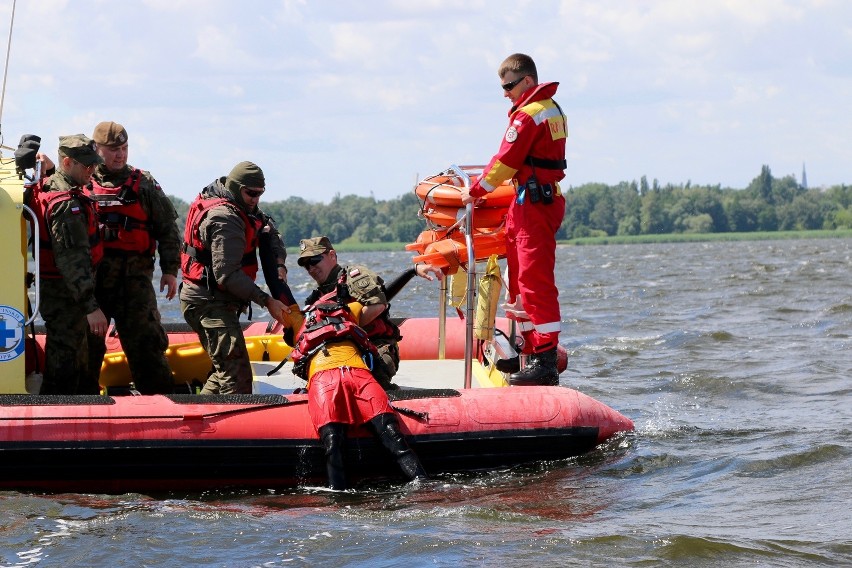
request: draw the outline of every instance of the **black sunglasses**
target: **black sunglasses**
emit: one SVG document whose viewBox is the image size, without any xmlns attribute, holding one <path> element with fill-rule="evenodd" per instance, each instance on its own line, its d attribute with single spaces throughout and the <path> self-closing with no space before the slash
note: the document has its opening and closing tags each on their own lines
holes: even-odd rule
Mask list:
<svg viewBox="0 0 852 568">
<path fill-rule="evenodd" d="M 315 266 L 321 262 L 325 253 L 320 254 L 312 256 L 311 257 L 301 258 L 297 261 L 299 265 L 305 268 L 309 268 Z"/>
<path fill-rule="evenodd" d="M 266 191 L 264 190 L 253 190 L 248 188 L 244 188 L 244 193 L 245 191 L 246 195 L 252 198 L 258 198 Z"/>
<path fill-rule="evenodd" d="M 87 170 L 91 170 L 97 167 L 97 163 L 88 164 L 88 165 L 81 162 L 77 160 L 73 160 L 73 161 L 81 166 L 85 169 Z"/>
<path fill-rule="evenodd" d="M 504 91 L 506 91 L 506 92 L 510 91 L 522 81 L 526 76 L 522 77 L 509 83 L 503 84 L 501 85 Z"/>
</svg>

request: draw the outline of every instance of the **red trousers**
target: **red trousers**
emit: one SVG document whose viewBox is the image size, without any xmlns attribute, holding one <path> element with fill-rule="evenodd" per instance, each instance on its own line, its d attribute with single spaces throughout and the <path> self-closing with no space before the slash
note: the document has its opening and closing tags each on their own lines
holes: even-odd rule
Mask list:
<svg viewBox="0 0 852 568">
<path fill-rule="evenodd" d="M 311 378 L 308 394 L 308 411 L 316 430 L 327 424 L 333 422 L 358 426 L 383 413 L 390 413 L 394 411 L 384 390 L 373 377 L 369 370 L 361 368 L 335 367 L 316 372 Z"/>
<path fill-rule="evenodd" d="M 565 198 L 560 195 L 554 197 L 553 203 L 546 205 L 542 202 L 532 203 L 528 198 L 522 206 L 513 201 L 510 207 L 507 219 L 507 260 L 509 276 L 508 284 L 510 303 L 519 300 L 526 315 L 516 318 L 525 340 L 523 349 L 524 353 L 538 353 L 556 347 L 561 326 L 561 317 L 555 275 L 556 234 L 563 220 L 565 209 Z"/>
</svg>

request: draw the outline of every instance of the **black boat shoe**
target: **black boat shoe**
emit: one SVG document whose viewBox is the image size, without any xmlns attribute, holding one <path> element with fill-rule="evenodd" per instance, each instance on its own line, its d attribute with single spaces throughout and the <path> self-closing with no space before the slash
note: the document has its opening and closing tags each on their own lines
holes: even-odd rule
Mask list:
<svg viewBox="0 0 852 568">
<path fill-rule="evenodd" d="M 557 366 L 557 348 L 539 353 L 530 355 L 527 360 L 527 365 L 521 370 L 510 375 L 509 380 L 510 385 L 515 386 L 557 386 L 559 383 L 559 372 Z"/>
</svg>

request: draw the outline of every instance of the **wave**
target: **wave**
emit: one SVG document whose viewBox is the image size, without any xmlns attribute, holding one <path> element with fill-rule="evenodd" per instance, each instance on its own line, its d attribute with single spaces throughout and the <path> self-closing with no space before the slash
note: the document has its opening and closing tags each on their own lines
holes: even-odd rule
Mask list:
<svg viewBox="0 0 852 568">
<path fill-rule="evenodd" d="M 740 467 L 737 475 L 745 477 L 772 477 L 779 474 L 799 469 L 837 461 L 841 461 L 852 455 L 852 450 L 836 444 L 824 444 L 814 448 L 810 448 L 766 459 L 760 459 L 748 460 Z"/>
</svg>

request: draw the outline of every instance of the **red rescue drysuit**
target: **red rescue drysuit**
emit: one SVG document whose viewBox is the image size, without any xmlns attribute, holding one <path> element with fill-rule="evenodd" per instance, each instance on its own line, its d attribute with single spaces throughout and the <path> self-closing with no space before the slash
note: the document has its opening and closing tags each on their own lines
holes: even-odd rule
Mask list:
<svg viewBox="0 0 852 568">
<path fill-rule="evenodd" d="M 552 98 L 557 89 L 558 82 L 540 84 L 528 90 L 509 111 L 509 124 L 499 150 L 469 191 L 472 197 L 481 197 L 509 179 L 515 180 L 519 197 L 510 206 L 506 224 L 510 306 L 506 314 L 516 320 L 525 339 L 523 349 L 524 353 L 540 353 L 556 347 L 561 326 L 558 292 L 554 277 L 556 244 L 556 234 L 564 218 L 565 202 L 557 183 L 565 177 L 565 148 L 567 129 L 565 116 Z M 553 195 L 549 204 L 540 195 L 536 199 L 525 189 L 533 176 L 540 188 L 548 188 Z"/>
</svg>

